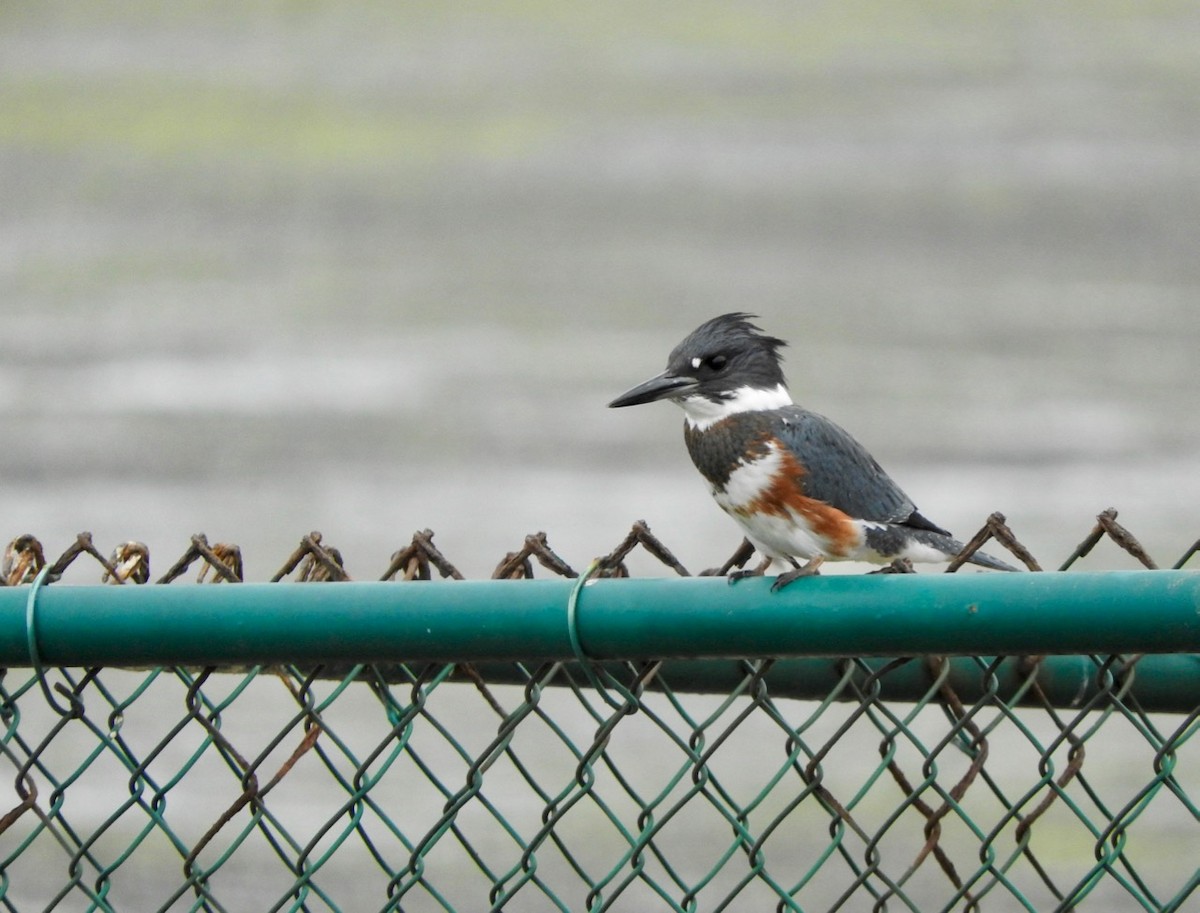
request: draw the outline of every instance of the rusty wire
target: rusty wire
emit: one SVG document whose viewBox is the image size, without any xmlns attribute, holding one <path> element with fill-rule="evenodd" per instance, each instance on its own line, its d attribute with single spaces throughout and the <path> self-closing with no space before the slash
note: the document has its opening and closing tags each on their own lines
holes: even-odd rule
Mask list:
<svg viewBox="0 0 1200 913">
<path fill-rule="evenodd" d="M 49 573 L 55 580 L 82 555 L 89 555 L 102 566 L 102 583 L 148 582 L 150 553 L 145 544 L 132 540 L 118 545 L 107 559 L 94 547 L 90 532 L 82 532 L 52 564 Z M 351 580 L 340 551 L 324 543 L 322 533 L 314 531 L 302 537 L 296 548 L 269 579 L 274 583 L 290 577 L 303 582 Z M 193 535 L 187 551 L 155 582 L 168 584 L 186 572 L 197 560 L 203 561 L 198 582 L 243 581 L 243 558 L 239 546 L 220 542 L 211 546 L 203 533 Z M 433 544 L 434 532 L 428 529 L 414 533 L 410 542 L 392 555 L 379 580 L 430 580 L 435 569 L 443 579 L 465 579 L 457 567 Z M 555 575 L 574 579 L 579 573 L 551 547 L 545 531 L 527 535 L 520 548 L 505 555 L 491 574 L 492 579 L 520 579 L 534 577 L 533 561 Z M 599 576 L 628 577 L 625 559 L 638 547 L 680 577 L 692 574 L 643 521 L 636 521 L 624 539 L 599 559 Z M 1010 529 L 1003 513 L 992 513 L 980 529 L 946 565 L 945 573 L 954 573 L 967 564 L 971 556 L 994 540 L 1030 571 L 1042 571 L 1042 565 Z M 1109 508 L 1098 515 L 1094 526 L 1058 568 L 1067 571 L 1106 537 L 1148 569 L 1160 568 L 1133 533 L 1117 522 L 1117 510 Z M 14 586 L 29 582 L 46 563 L 43 545 L 34 535 L 26 534 L 9 541 L 0 564 L 0 585 Z M 745 566 L 754 554 L 754 547 L 744 539 L 723 564 L 698 572 L 702 575 L 723 575 Z M 1185 566 L 1200 550 L 1198 539 L 1170 566 L 1177 570 Z M 910 565 L 873 572 L 911 572 Z"/>
</svg>

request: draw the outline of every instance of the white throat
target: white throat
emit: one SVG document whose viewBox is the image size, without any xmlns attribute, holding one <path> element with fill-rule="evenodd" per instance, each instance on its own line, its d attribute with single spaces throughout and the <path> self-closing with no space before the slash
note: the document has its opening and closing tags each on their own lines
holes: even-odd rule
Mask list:
<svg viewBox="0 0 1200 913">
<path fill-rule="evenodd" d="M 730 415 L 743 412 L 771 410 L 794 404 L 785 386 L 781 385 L 768 389 L 745 386 L 734 390 L 728 397 L 715 401 L 701 395 L 686 396 L 675 400 L 684 410 L 688 427 L 698 431 L 703 431 Z"/>
</svg>

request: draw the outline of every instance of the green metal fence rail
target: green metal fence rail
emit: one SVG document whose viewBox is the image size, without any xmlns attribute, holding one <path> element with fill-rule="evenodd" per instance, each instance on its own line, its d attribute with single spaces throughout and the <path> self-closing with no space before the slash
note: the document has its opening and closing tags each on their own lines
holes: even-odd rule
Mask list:
<svg viewBox="0 0 1200 913">
<path fill-rule="evenodd" d="M 236 587 L 41 587 L 35 598 L 35 635 L 44 661 L 59 665 L 219 665 L 280 662 L 570 659 L 576 646 L 590 659 L 639 659 L 675 657 L 886 655 L 920 653 L 1096 653 L 1200 650 L 1200 575 L 1190 571 L 1108 573 L 825 576 L 771 594 L 769 578 L 748 579 L 731 586 L 720 578 L 591 580 L 581 587 L 570 581 L 462 581 L 451 584 L 400 588 L 388 583 L 345 583 L 333 589 L 301 584 L 247 584 Z M 28 596 L 0 588 L 0 664 L 11 665 L 29 661 Z"/>
<path fill-rule="evenodd" d="M 498 563 L 494 577 L 547 579 L 465 581 L 424 531 L 396 553 L 378 582 L 350 582 L 339 554 L 310 534 L 269 584 L 244 584 L 240 550 L 196 536 L 159 585 L 198 567 L 200 580 L 236 586 L 149 585 L 149 550 L 126 542 L 105 558 L 85 533 L 52 563 L 31 535 L 10 542 L 0 573 L 0 783 L 0 910 L 689 911 L 1188 909 L 1200 905 L 1200 738 L 1200 574 L 1186 569 L 1196 544 L 1164 571 L 1107 511 L 1056 573 L 839 575 L 801 581 L 774 595 L 764 580 L 695 579 L 643 524 L 581 576 L 537 534 Z M 1145 570 L 1080 572 L 1077 565 L 1107 538 Z M 1001 544 L 1033 571 L 1041 567 L 996 515 L 967 547 Z M 664 564 L 678 579 L 625 579 L 635 549 Z M 90 562 L 107 585 L 85 585 Z M 748 561 L 741 548 L 717 573 Z"/>
</svg>

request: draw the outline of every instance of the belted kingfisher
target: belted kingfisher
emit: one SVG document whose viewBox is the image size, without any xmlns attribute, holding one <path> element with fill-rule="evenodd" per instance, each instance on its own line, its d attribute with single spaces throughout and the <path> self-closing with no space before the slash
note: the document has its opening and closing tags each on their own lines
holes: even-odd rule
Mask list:
<svg viewBox="0 0 1200 913">
<path fill-rule="evenodd" d="M 752 315 L 738 312 L 712 318 L 692 332 L 670 354 L 666 370 L 614 399 L 609 407 L 626 407 L 670 398 L 685 411 L 685 439 L 691 459 L 710 485 L 715 502 L 741 526 L 747 539 L 765 558 L 756 570 L 737 573 L 734 578 L 764 573 L 773 559 L 787 559 L 794 568 L 778 577 L 772 587 L 775 591 L 800 577 L 816 574 L 823 560 L 855 560 L 887 565 L 895 560 L 946 561 L 958 554 L 964 545 L 918 512 L 914 504 L 859 442 L 830 420 L 794 404 L 787 389 L 778 351 L 786 342 L 761 332 Z M 967 561 L 986 568 L 1011 571 L 1016 569 L 983 553 L 975 553 Z M 799 566 L 797 556 L 808 560 Z"/>
</svg>

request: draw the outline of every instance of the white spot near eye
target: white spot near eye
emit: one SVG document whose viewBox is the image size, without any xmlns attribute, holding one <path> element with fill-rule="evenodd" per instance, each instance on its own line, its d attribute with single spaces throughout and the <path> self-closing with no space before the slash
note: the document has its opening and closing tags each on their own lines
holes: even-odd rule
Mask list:
<svg viewBox="0 0 1200 913">
<path fill-rule="evenodd" d="M 701 365 L 702 359 L 698 357 L 694 357 L 691 361 L 692 369 L 698 369 Z"/>
</svg>

